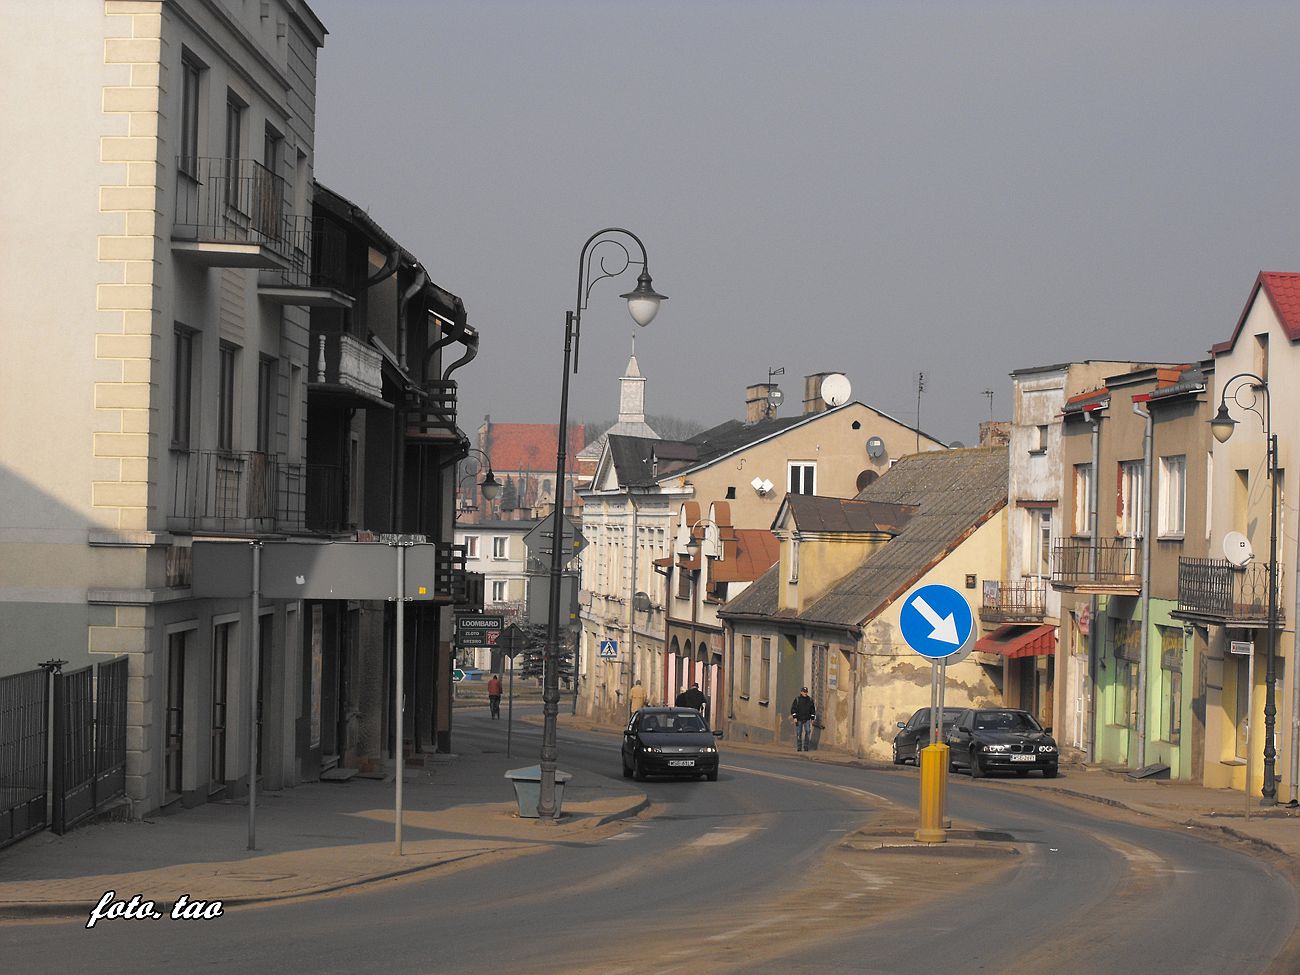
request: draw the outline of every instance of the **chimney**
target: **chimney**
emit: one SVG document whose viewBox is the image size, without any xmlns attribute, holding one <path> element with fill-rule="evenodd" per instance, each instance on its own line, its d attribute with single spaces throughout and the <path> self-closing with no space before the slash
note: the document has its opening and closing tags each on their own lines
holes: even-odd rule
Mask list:
<svg viewBox="0 0 1300 975">
<path fill-rule="evenodd" d="M 746 405 L 745 424 L 753 424 L 775 416 L 777 407 L 771 404 L 769 398 L 771 390 L 776 388 L 776 384 L 763 383 L 747 386 L 746 391 Z"/>
<path fill-rule="evenodd" d="M 803 414 L 808 415 L 824 412 L 829 408 L 821 396 L 821 385 L 824 379 L 833 373 L 825 372 L 820 372 L 805 376 L 804 385 Z"/>
<path fill-rule="evenodd" d="M 1010 441 L 1011 425 L 1010 421 L 999 421 L 992 420 L 981 422 L 979 426 L 979 446 L 1008 446 Z"/>
</svg>

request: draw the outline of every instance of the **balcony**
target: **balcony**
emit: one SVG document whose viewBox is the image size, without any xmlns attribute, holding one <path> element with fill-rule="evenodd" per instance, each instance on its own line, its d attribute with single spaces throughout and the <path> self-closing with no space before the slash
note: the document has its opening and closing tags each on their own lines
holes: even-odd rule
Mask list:
<svg viewBox="0 0 1300 975">
<path fill-rule="evenodd" d="M 1139 595 L 1141 588 L 1140 552 L 1138 540 L 1126 538 L 1100 540 L 1095 550 L 1090 540 L 1074 540 L 1058 542 L 1053 549 L 1053 558 L 1051 584 L 1057 590 L 1088 594 Z"/>
<path fill-rule="evenodd" d="M 1040 579 L 1016 579 L 1016 580 L 985 581 L 980 616 L 983 621 L 990 623 L 1022 622 L 1035 623 L 1042 622 L 1046 611 L 1046 583 Z"/>
<path fill-rule="evenodd" d="M 355 284 L 347 266 L 347 236 L 344 229 L 332 221 L 302 216 L 286 217 L 285 249 L 289 267 L 261 271 L 258 294 L 264 299 L 278 304 L 316 307 L 353 308 Z"/>
<path fill-rule="evenodd" d="M 200 158 L 178 158 L 172 244 L 174 254 L 207 267 L 226 267 L 286 269 L 289 265 L 288 225 L 285 212 L 286 182 L 253 159 Z"/>
<path fill-rule="evenodd" d="M 361 405 L 379 404 L 391 408 L 393 404 L 384 401 L 382 393 L 382 358 L 379 352 L 346 333 L 335 331 L 328 332 L 313 330 L 310 337 L 311 373 L 309 388 L 309 395 L 334 397 L 347 400 L 362 400 Z"/>
<path fill-rule="evenodd" d="M 1268 621 L 1268 567 L 1266 563 L 1253 563 L 1239 568 L 1223 559 L 1184 558 L 1179 559 L 1179 606 L 1172 616 L 1190 621 L 1244 627 L 1265 627 Z M 1278 566 L 1277 586 L 1280 594 L 1283 590 L 1282 566 Z M 1280 603 L 1276 613 L 1280 625 L 1286 618 Z"/>
<path fill-rule="evenodd" d="M 460 436 L 456 425 L 457 397 L 457 382 L 448 380 L 434 380 L 422 384 L 408 411 L 407 437 L 409 441 L 430 443 L 459 441 Z"/>
<path fill-rule="evenodd" d="M 180 532 L 206 532 L 240 534 L 264 534 L 278 532 L 343 530 L 345 512 L 342 475 L 337 467 L 285 462 L 274 454 L 213 450 L 173 452 L 175 463 L 172 509 L 168 518 L 168 529 Z M 177 578 L 188 574 L 188 566 L 178 562 L 174 570 Z M 174 573 L 169 562 L 169 577 Z"/>
</svg>

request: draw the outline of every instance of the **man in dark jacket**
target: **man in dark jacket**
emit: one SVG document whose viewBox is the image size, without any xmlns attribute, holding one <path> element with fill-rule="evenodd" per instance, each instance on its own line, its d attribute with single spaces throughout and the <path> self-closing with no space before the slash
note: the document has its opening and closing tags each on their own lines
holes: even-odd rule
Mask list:
<svg viewBox="0 0 1300 975">
<path fill-rule="evenodd" d="M 816 718 L 816 709 L 815 704 L 806 686 L 801 688 L 799 694 L 793 701 L 790 712 L 792 720 L 796 723 L 796 751 L 810 750 L 812 737 L 813 725 Z"/>
<path fill-rule="evenodd" d="M 675 706 L 693 708 L 699 711 L 703 714 L 707 703 L 707 698 L 700 689 L 698 683 L 692 683 L 690 688 L 679 693 L 675 700 Z"/>
</svg>

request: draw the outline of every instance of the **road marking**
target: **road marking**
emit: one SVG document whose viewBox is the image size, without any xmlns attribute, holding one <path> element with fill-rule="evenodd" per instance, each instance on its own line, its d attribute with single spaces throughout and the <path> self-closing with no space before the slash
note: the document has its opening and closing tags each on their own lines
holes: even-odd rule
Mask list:
<svg viewBox="0 0 1300 975">
<path fill-rule="evenodd" d="M 727 764 L 725 767 L 730 771 L 759 775 L 807 786 L 813 786 L 845 793 L 856 797 L 872 799 L 884 803 L 890 802 L 886 798 L 866 790 L 789 775 Z"/>
<path fill-rule="evenodd" d="M 745 827 L 718 827 L 708 833 L 704 834 L 687 844 L 690 847 L 707 847 L 727 845 L 747 839 L 754 831 L 754 829 Z"/>
</svg>

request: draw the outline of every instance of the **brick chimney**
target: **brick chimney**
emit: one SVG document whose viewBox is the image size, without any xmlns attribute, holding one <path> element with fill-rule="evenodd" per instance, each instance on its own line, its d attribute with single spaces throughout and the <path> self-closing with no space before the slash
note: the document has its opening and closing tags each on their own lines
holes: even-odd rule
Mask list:
<svg viewBox="0 0 1300 975">
<path fill-rule="evenodd" d="M 1010 441 L 1011 425 L 1010 421 L 1001 421 L 992 420 L 981 422 L 979 426 L 979 446 L 1008 446 Z"/>
<path fill-rule="evenodd" d="M 828 407 L 821 395 L 821 386 L 824 379 L 833 373 L 827 372 L 821 372 L 805 376 L 804 385 L 803 410 L 804 415 L 808 415 L 827 411 Z"/>
<path fill-rule="evenodd" d="M 752 384 L 746 388 L 746 405 L 745 424 L 752 424 L 775 416 L 776 408 L 769 403 L 769 392 L 777 386 L 773 383 Z"/>
</svg>

